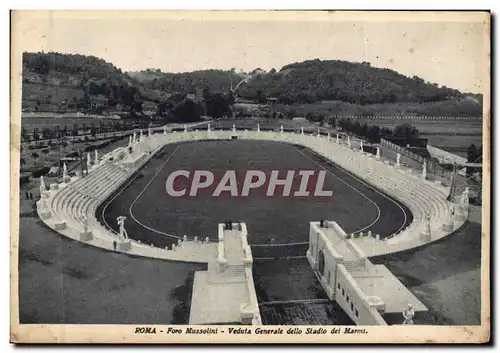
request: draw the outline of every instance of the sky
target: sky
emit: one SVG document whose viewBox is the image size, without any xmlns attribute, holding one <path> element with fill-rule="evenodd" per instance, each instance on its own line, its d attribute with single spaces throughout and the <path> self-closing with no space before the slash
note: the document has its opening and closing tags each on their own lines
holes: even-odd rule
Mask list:
<svg viewBox="0 0 500 353">
<path fill-rule="evenodd" d="M 12 20 L 13 32 L 12 43 L 15 51 L 76 53 L 100 57 L 125 71 L 138 71 L 148 68 L 158 68 L 165 72 L 182 72 L 206 69 L 232 69 L 249 71 L 259 67 L 267 70 L 274 68 L 278 70 L 286 64 L 314 59 L 328 60 L 367 61 L 373 66 L 392 69 L 408 76 L 416 75 L 426 80 L 467 92 L 479 93 L 488 89 L 488 38 L 484 35 L 488 30 L 485 15 L 461 13 L 436 15 L 432 13 L 408 14 L 380 13 L 375 17 L 360 13 L 316 12 L 163 12 L 131 12 L 24 11 L 14 13 Z"/>
</svg>

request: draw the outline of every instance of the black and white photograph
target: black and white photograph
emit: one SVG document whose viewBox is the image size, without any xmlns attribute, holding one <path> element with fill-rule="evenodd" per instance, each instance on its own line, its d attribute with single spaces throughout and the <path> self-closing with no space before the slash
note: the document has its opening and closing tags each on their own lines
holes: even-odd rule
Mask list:
<svg viewBox="0 0 500 353">
<path fill-rule="evenodd" d="M 490 339 L 490 36 L 490 12 L 204 11 L 39 11 L 11 11 L 11 340 L 15 343 L 424 343 L 483 343 Z"/>
</svg>

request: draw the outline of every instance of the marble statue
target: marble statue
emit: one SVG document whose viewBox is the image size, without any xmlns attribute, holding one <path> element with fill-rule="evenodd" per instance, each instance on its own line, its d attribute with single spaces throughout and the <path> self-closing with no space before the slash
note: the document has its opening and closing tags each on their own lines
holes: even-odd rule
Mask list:
<svg viewBox="0 0 500 353">
<path fill-rule="evenodd" d="M 132 142 L 135 143 L 136 143 L 137 139 L 137 135 L 135 131 L 133 133 L 133 137 Z"/>
<path fill-rule="evenodd" d="M 423 164 L 422 177 L 425 179 L 427 176 L 427 164 L 425 160 L 424 160 Z"/>
<path fill-rule="evenodd" d="M 397 167 L 400 167 L 400 161 L 401 157 L 400 153 L 397 153 L 396 164 Z"/>
<path fill-rule="evenodd" d="M 47 192 L 47 188 L 45 186 L 45 182 L 43 178 L 43 174 L 41 177 L 40 175 L 40 195 L 41 197 L 46 190 Z"/>
<path fill-rule="evenodd" d="M 132 135 L 129 135 L 129 139 L 128 146 L 132 146 L 132 140 L 133 142 L 132 138 Z"/>
<path fill-rule="evenodd" d="M 140 129 L 139 140 L 142 141 L 143 139 L 143 133 L 142 128 Z"/>
<path fill-rule="evenodd" d="M 430 234 L 431 232 L 431 217 L 429 213 L 427 213 L 425 217 L 425 230 L 427 234 Z"/>
<path fill-rule="evenodd" d="M 328 141 L 331 141 L 331 136 L 330 132 L 328 132 L 327 137 Z"/>
<path fill-rule="evenodd" d="M 318 127 L 317 137 L 320 137 L 320 130 Z"/>
<path fill-rule="evenodd" d="M 233 123 L 232 128 L 233 132 L 237 131 L 236 130 L 235 123 Z"/>
<path fill-rule="evenodd" d="M 363 140 L 361 140 L 360 143 L 360 148 L 361 152 L 364 152 L 363 147 Z"/>
<path fill-rule="evenodd" d="M 301 134 L 304 135 L 304 129 L 305 128 L 301 127 Z"/>
<path fill-rule="evenodd" d="M 67 178 L 68 176 L 67 166 L 65 162 L 63 164 L 63 178 Z"/>
<path fill-rule="evenodd" d="M 94 155 L 95 153 L 94 159 L 95 157 L 94 161 L 94 163 L 96 166 L 99 162 L 98 150 L 97 149 L 93 150 L 95 151 Z"/>
<path fill-rule="evenodd" d="M 257 124 L 257 132 L 260 132 L 260 124 Z"/>
<path fill-rule="evenodd" d="M 207 131 L 210 132 L 211 130 L 211 128 L 210 121 L 207 125 Z"/>
<path fill-rule="evenodd" d="M 469 201 L 469 187 L 465 187 L 465 189 L 462 195 L 462 204 L 464 205 L 468 205 Z"/>
<path fill-rule="evenodd" d="M 347 139 L 347 143 L 349 148 L 351 148 L 351 144 L 350 137 L 348 134 Z"/>
<path fill-rule="evenodd" d="M 125 231 L 124 222 L 124 221 L 128 218 L 124 216 L 120 216 L 118 217 L 117 218 L 117 223 L 119 227 L 119 236 L 124 239 L 128 239 L 128 235 L 126 229 Z"/>
<path fill-rule="evenodd" d="M 184 124 L 184 132 L 185 132 L 189 131 L 187 130 L 187 126 L 188 125 Z"/>
<path fill-rule="evenodd" d="M 87 166 L 90 166 L 91 164 L 91 157 L 89 151 L 87 154 Z"/>
<path fill-rule="evenodd" d="M 455 206 L 452 202 L 451 204 L 448 211 L 448 217 L 449 223 L 452 223 L 454 218 L 455 210 Z"/>
<path fill-rule="evenodd" d="M 380 159 L 380 147 L 377 147 L 376 150 L 376 158 L 379 159 Z"/>
<path fill-rule="evenodd" d="M 403 324 L 404 325 L 412 325 L 413 323 L 413 318 L 415 315 L 415 313 L 413 309 L 413 305 L 412 304 L 408 304 L 408 308 L 405 310 L 404 310 L 402 314 L 404 319 Z"/>
<path fill-rule="evenodd" d="M 261 319 L 259 314 L 258 313 L 254 313 L 253 317 L 252 318 L 252 325 L 262 325 Z"/>
<path fill-rule="evenodd" d="M 152 127 L 148 126 L 148 137 L 151 137 L 152 131 L 151 133 L 151 128 Z"/>
<path fill-rule="evenodd" d="M 337 132 L 336 137 L 336 143 L 339 144 L 340 143 L 339 140 L 339 135 Z"/>
<path fill-rule="evenodd" d="M 84 214 L 82 217 L 83 228 L 83 232 L 85 233 L 88 233 L 88 219 Z"/>
<path fill-rule="evenodd" d="M 168 126 L 164 125 L 163 132 L 164 135 L 167 134 L 167 127 Z"/>
<path fill-rule="evenodd" d="M 47 209 L 47 205 L 45 199 L 42 197 L 39 204 L 40 206 L 40 211 L 42 212 L 46 210 Z"/>
<path fill-rule="evenodd" d="M 280 130 L 281 133 L 285 132 L 284 131 L 283 125 L 281 125 Z"/>
</svg>

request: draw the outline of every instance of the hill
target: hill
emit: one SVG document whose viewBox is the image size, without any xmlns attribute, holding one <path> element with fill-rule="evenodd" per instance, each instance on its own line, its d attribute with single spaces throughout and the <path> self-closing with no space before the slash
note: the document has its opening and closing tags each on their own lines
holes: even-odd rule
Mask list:
<svg viewBox="0 0 500 353">
<path fill-rule="evenodd" d="M 241 85 L 237 95 L 243 98 L 262 101 L 267 97 L 275 97 L 285 104 L 296 103 L 311 103 L 319 101 L 339 101 L 357 104 L 396 103 L 404 103 L 408 102 L 421 103 L 434 102 L 460 98 L 465 95 L 454 89 L 427 82 L 416 76 L 410 78 L 392 70 L 372 67 L 368 62 L 356 63 L 336 60 L 322 61 L 318 59 L 285 65 L 279 72 L 270 72 L 264 75 L 260 75 L 251 80 L 247 84 Z"/>
<path fill-rule="evenodd" d="M 195 92 L 207 88 L 212 92 L 219 93 L 225 93 L 231 91 L 231 81 L 234 88 L 241 79 L 243 78 L 233 70 L 204 70 L 182 73 L 161 73 L 154 70 L 129 73 L 129 75 L 136 78 L 141 81 L 145 88 L 150 89 L 155 89 L 163 91 L 175 93 L 182 92 Z"/>
<path fill-rule="evenodd" d="M 24 111 L 50 111 L 65 112 L 80 111 L 90 113 L 101 113 L 105 111 L 123 111 L 132 112 L 140 110 L 144 101 L 151 101 L 160 100 L 161 94 L 154 92 L 145 92 L 141 83 L 122 72 L 119 68 L 99 58 L 92 56 L 41 52 L 43 53 L 23 53 L 23 83 L 22 102 Z"/>
</svg>

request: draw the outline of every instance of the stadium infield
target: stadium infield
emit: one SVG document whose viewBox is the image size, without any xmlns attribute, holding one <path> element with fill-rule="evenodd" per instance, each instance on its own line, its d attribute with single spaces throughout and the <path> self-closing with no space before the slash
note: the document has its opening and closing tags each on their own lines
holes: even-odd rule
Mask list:
<svg viewBox="0 0 500 353">
<path fill-rule="evenodd" d="M 97 213 L 103 222 L 116 231 L 116 218 L 120 215 L 127 216 L 126 226 L 129 236 L 136 240 L 162 247 L 170 245 L 186 234 L 190 239 L 196 236 L 200 239 L 216 240 L 218 223 L 229 220 L 246 222 L 249 232 L 249 241 L 257 258 L 264 257 L 304 256 L 307 246 L 310 221 L 325 219 L 334 220 L 348 233 L 371 230 L 375 234 L 379 233 L 383 236 L 388 236 L 410 223 L 412 219 L 411 213 L 406 207 L 335 165 L 324 160 L 310 151 L 301 147 L 275 142 L 237 140 L 233 141 L 207 141 L 167 145 L 134 177 L 100 207 Z M 165 192 L 165 181 L 170 173 L 179 170 L 209 170 L 219 177 L 227 170 L 236 170 L 237 175 L 248 170 L 279 170 L 281 175 L 287 170 L 328 170 L 324 189 L 333 191 L 333 197 L 284 197 L 280 194 L 269 198 L 260 192 L 252 193 L 247 197 L 231 197 L 227 193 L 214 198 L 211 191 L 203 192 L 196 196 L 172 197 Z"/>
</svg>

